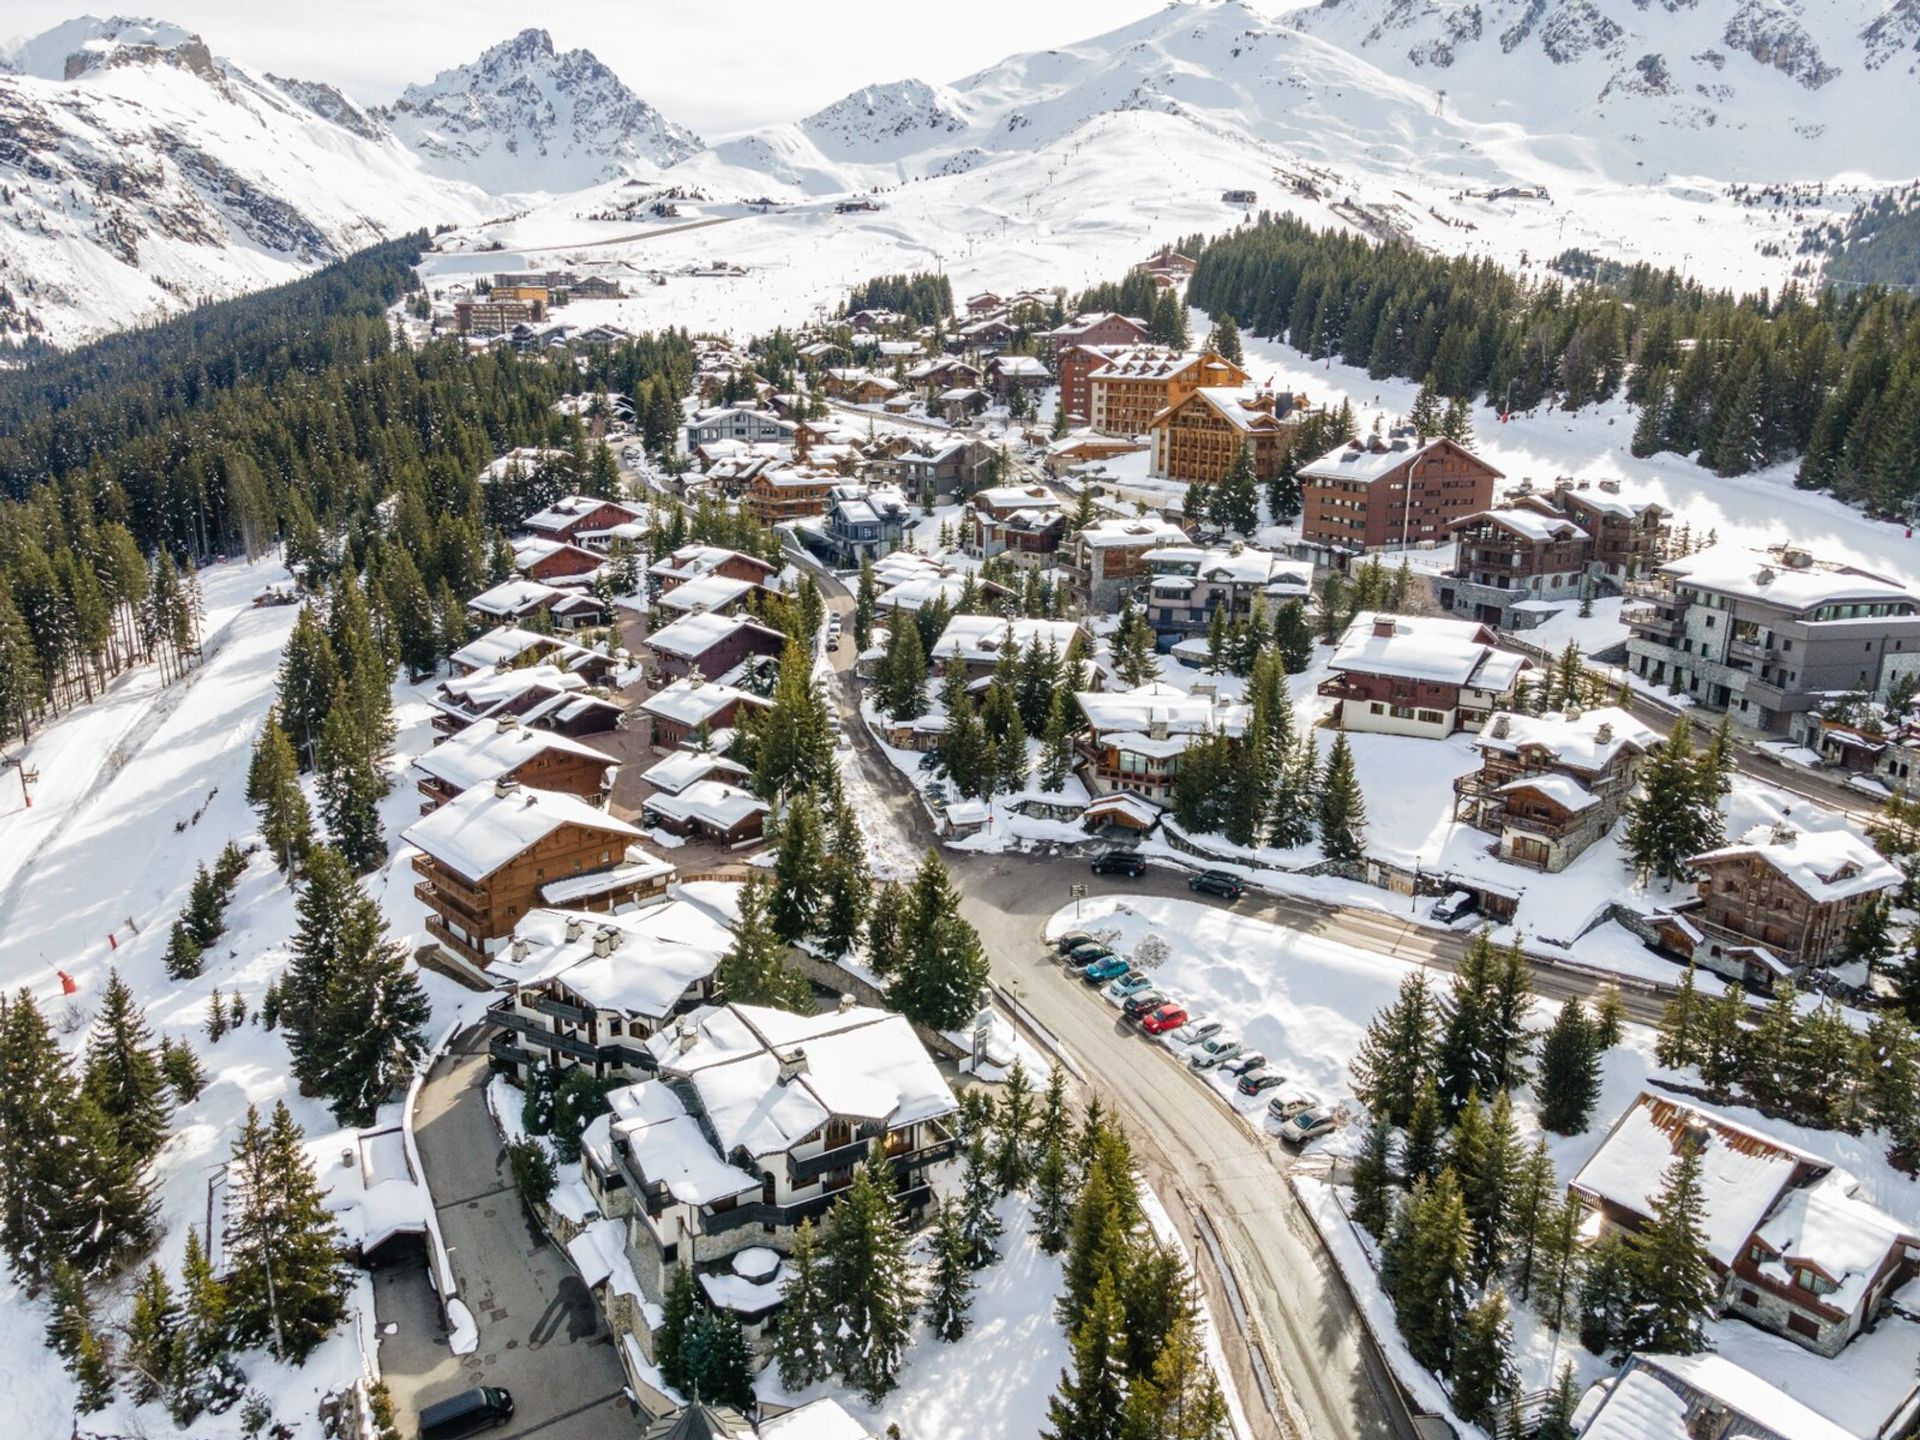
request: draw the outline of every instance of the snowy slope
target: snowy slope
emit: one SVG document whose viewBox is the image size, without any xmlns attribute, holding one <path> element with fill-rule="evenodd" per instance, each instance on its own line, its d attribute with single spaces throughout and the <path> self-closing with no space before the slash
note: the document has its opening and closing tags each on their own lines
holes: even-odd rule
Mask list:
<svg viewBox="0 0 1920 1440">
<path fill-rule="evenodd" d="M 390 135 L 359 133 L 318 113 L 315 97 L 301 98 L 211 54 L 200 38 L 155 22 L 73 21 L 14 50 L 8 58 L 22 73 L 0 75 L 0 334 L 34 334 L 61 344 L 156 318 L 197 303 L 288 279 L 384 237 L 424 225 L 472 220 L 494 206 L 478 189 L 426 175 L 416 157 Z"/>
<path fill-rule="evenodd" d="M 637 170 L 646 173 L 682 160 L 703 148 L 699 137 L 672 122 L 631 91 L 592 53 L 581 48 L 558 54 L 545 30 L 527 29 L 482 53 L 474 62 L 440 72 L 431 83 L 411 85 L 393 105 L 372 113 L 420 156 L 432 173 L 473 183 L 492 193 L 575 190 Z"/>
</svg>

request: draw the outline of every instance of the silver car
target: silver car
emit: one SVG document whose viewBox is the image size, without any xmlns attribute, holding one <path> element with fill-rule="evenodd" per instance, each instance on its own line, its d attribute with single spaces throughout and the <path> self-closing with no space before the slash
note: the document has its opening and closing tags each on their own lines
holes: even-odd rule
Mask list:
<svg viewBox="0 0 1920 1440">
<path fill-rule="evenodd" d="M 1189 1056 L 1189 1063 L 1196 1069 L 1209 1069 L 1239 1054 L 1243 1047 L 1239 1040 L 1223 1034 L 1218 1034 L 1195 1045 Z"/>
</svg>

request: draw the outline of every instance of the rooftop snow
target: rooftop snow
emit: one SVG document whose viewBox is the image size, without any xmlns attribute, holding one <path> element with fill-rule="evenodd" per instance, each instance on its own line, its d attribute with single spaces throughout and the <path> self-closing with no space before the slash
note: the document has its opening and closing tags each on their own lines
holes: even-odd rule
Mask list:
<svg viewBox="0 0 1920 1440">
<path fill-rule="evenodd" d="M 1834 1170 L 1814 1183 L 1788 1193 L 1758 1231 L 1758 1237 L 1786 1262 L 1803 1261 L 1815 1266 L 1838 1288 L 1821 1299 L 1844 1312 L 1856 1309 L 1889 1253 L 1905 1245 L 1920 1245 L 1898 1220 L 1856 1194 L 1857 1182 L 1844 1171 Z M 1786 1264 L 1762 1266 L 1780 1284 L 1794 1283 Z"/>
<path fill-rule="evenodd" d="M 402 837 L 467 880 L 480 881 L 561 827 L 574 825 L 626 840 L 639 839 L 642 831 L 571 795 L 516 786 L 504 795 L 485 784 L 466 791 L 406 829 Z"/>
<path fill-rule="evenodd" d="M 935 662 L 955 658 L 970 661 L 992 662 L 1009 647 L 1023 651 L 1037 641 L 1043 645 L 1051 642 L 1064 656 L 1081 632 L 1077 622 L 1023 617 L 956 615 L 951 619 L 933 648 L 932 657 Z"/>
<path fill-rule="evenodd" d="M 1579 813 L 1597 804 L 1599 800 L 1575 779 L 1564 775 L 1547 773 L 1522 776 L 1499 787 L 1499 793 L 1508 794 L 1522 790 L 1531 789 L 1545 796 L 1570 813 Z"/>
<path fill-rule="evenodd" d="M 708 574 L 686 581 L 660 596 L 657 603 L 665 609 L 686 613 L 702 609 L 715 611 L 737 603 L 757 587 L 753 582 L 729 578 L 719 574 Z"/>
<path fill-rule="evenodd" d="M 745 767 L 720 755 L 693 751 L 678 751 L 660 760 L 639 777 L 658 791 L 675 795 L 693 784 L 716 774 L 737 779 L 744 777 L 750 772 Z"/>
<path fill-rule="evenodd" d="M 754 694 L 720 682 L 687 677 L 677 681 L 643 700 L 639 708 L 650 715 L 692 727 L 708 722 L 730 705 L 738 703 L 761 708 L 770 708 L 770 702 Z"/>
<path fill-rule="evenodd" d="M 1335 448 L 1298 469 L 1299 478 L 1371 483 L 1384 477 L 1408 461 L 1434 448 L 1451 442 L 1436 438 L 1421 444 L 1403 439 L 1379 442 L 1380 448 L 1365 440 L 1356 440 Z"/>
<path fill-rule="evenodd" d="M 1185 532 L 1170 522 L 1152 518 L 1116 519 L 1098 520 L 1083 527 L 1079 533 L 1079 540 L 1092 548 L 1104 548 L 1145 545 L 1152 546 L 1164 543 L 1185 540 Z"/>
<path fill-rule="evenodd" d="M 453 734 L 416 758 L 413 767 L 463 791 L 506 775 L 529 760 L 550 752 L 599 761 L 609 767 L 616 764 L 612 757 L 579 740 L 554 732 L 535 729 L 513 722 L 479 722 Z"/>
<path fill-rule="evenodd" d="M 743 617 L 723 615 L 708 611 L 684 615 L 649 635 L 644 643 L 651 649 L 689 659 L 697 658 L 741 629 L 751 628 L 775 639 L 782 638 L 780 633 Z"/>
<path fill-rule="evenodd" d="M 1742 842 L 1694 857 L 1689 864 L 1743 855 L 1756 855 L 1815 901 L 1833 901 L 1899 886 L 1902 879 L 1899 871 L 1866 842 L 1845 828 L 1813 832 L 1790 830 L 1778 835 L 1764 823 L 1751 829 Z"/>
<path fill-rule="evenodd" d="M 1750 1420 L 1790 1440 L 1854 1440 L 1849 1431 L 1828 1420 L 1751 1371 L 1711 1352 L 1690 1356 L 1642 1354 L 1635 1357 L 1639 1366 L 1667 1373 L 1684 1384 L 1711 1397 Z"/>
<path fill-rule="evenodd" d="M 770 812 L 770 806 L 750 792 L 717 780 L 701 779 L 688 785 L 677 793 L 657 793 L 643 802 L 647 810 L 676 821 L 700 821 L 727 832 L 754 814 Z"/>
<path fill-rule="evenodd" d="M 1359 612 L 1348 627 L 1329 665 L 1332 670 L 1375 674 L 1504 692 L 1527 663 L 1522 657 L 1496 649 L 1486 628 L 1474 622 Z M 1389 634 L 1376 633 L 1376 621 L 1392 626 Z"/>
<path fill-rule="evenodd" d="M 663 904 L 619 913 L 582 915 L 558 909 L 531 910 L 515 930 L 515 940 L 528 942 L 525 959 L 495 965 L 495 974 L 522 989 L 557 981 L 594 1008 L 660 1021 L 668 1018 L 690 988 L 713 974 L 733 938 L 726 922 L 732 912 L 678 895 Z M 616 938 L 615 947 L 605 956 L 594 955 L 596 938 L 604 932 Z M 567 940 L 568 925 L 577 925 L 577 937 Z M 506 952 L 509 957 L 519 948 L 517 943 Z"/>
<path fill-rule="evenodd" d="M 1483 522 L 1500 526 L 1530 541 L 1578 540 L 1588 538 L 1586 531 L 1564 517 L 1550 517 L 1533 510 L 1501 508 L 1479 512 L 1454 523 L 1450 528 L 1457 531 L 1474 524 Z"/>
<path fill-rule="evenodd" d="M 1481 750 L 1513 754 L 1530 747 L 1542 747 L 1560 764 L 1592 774 L 1604 770 L 1621 750 L 1631 746 L 1647 752 L 1659 743 L 1659 737 L 1624 709 L 1608 706 L 1582 711 L 1570 720 L 1560 711 L 1537 716 L 1504 711 L 1492 715 L 1474 743 Z"/>
<path fill-rule="evenodd" d="M 1914 592 L 1892 580 L 1865 571 L 1818 561 L 1799 569 L 1787 563 L 1781 553 L 1722 543 L 1662 565 L 1661 573 L 1716 593 L 1761 600 L 1797 611 L 1837 602 L 1884 602 L 1916 599 Z"/>
</svg>

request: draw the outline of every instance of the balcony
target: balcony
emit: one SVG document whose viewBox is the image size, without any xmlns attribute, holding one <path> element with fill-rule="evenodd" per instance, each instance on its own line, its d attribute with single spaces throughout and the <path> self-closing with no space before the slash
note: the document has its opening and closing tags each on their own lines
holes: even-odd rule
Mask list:
<svg viewBox="0 0 1920 1440">
<path fill-rule="evenodd" d="M 438 914 L 428 913 L 424 927 L 439 942 L 454 954 L 478 967 L 485 968 L 489 963 L 491 958 L 482 948 L 451 929 Z"/>
<path fill-rule="evenodd" d="M 864 1138 L 825 1151 L 814 1156 L 799 1159 L 789 1153 L 787 1166 L 789 1181 L 796 1186 L 810 1183 L 825 1174 L 838 1170 L 850 1170 L 853 1166 L 866 1158 L 872 1142 Z"/>
<path fill-rule="evenodd" d="M 1771 663 L 1775 656 L 1770 641 L 1734 638 L 1728 643 L 1728 656 L 1730 661 L 1744 660 L 1762 663 Z"/>
<path fill-rule="evenodd" d="M 459 893 L 432 882 L 423 881 L 414 885 L 414 894 L 430 911 L 451 912 L 476 930 L 483 930 L 489 927 L 489 915 L 485 908 L 476 908 Z"/>
<path fill-rule="evenodd" d="M 539 1022 L 506 1008 L 510 1002 L 502 1002 L 488 1009 L 487 1018 L 489 1023 L 518 1034 L 533 1045 L 567 1055 L 587 1063 L 593 1063 L 601 1058 L 599 1048 L 587 1040 L 545 1028 Z"/>
<path fill-rule="evenodd" d="M 532 1000 L 532 1007 L 538 1012 L 579 1025 L 589 1024 L 593 1018 L 592 1013 L 582 1007 L 558 1000 L 541 994 Z"/>
</svg>

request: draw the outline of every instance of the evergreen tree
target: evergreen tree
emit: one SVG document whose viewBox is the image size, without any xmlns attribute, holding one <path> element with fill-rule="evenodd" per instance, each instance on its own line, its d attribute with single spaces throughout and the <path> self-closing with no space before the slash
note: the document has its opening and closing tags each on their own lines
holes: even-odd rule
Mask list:
<svg viewBox="0 0 1920 1440">
<path fill-rule="evenodd" d="M 1540 1137 L 1515 1168 L 1506 1202 L 1506 1227 L 1509 1244 L 1509 1260 L 1515 1285 L 1523 1299 L 1530 1293 L 1536 1270 L 1543 1228 L 1549 1221 L 1556 1202 L 1556 1179 L 1553 1165 L 1544 1137 Z"/>
<path fill-rule="evenodd" d="M 135 1404 L 145 1404 L 161 1396 L 173 1367 L 173 1351 L 180 1342 L 180 1311 L 165 1273 L 156 1264 L 148 1263 L 136 1282 L 121 1360 L 130 1374 L 129 1391 Z"/>
<path fill-rule="evenodd" d="M 1130 1379 L 1121 1432 L 1123 1440 L 1222 1440 L 1231 1433 L 1224 1397 L 1197 1341 L 1195 1325 L 1182 1316 L 1161 1344 L 1149 1374 L 1136 1374 Z"/>
<path fill-rule="evenodd" d="M 1057 1391 L 1050 1400 L 1042 1440 L 1120 1440 L 1120 1427 L 1125 1402 L 1126 1378 L 1123 1356 L 1123 1317 L 1114 1276 L 1102 1275 L 1090 1298 L 1086 1314 L 1073 1331 L 1071 1342 L 1073 1366 L 1071 1372 L 1063 1371 Z"/>
<path fill-rule="evenodd" d="M 948 1342 L 957 1341 L 968 1329 L 971 1292 L 974 1287 L 968 1253 L 969 1248 L 958 1202 L 949 1199 L 940 1208 L 930 1244 L 933 1262 L 926 1308 L 929 1325 L 938 1337 Z"/>
<path fill-rule="evenodd" d="M 789 946 L 815 932 L 826 896 L 827 864 L 820 814 L 808 794 L 794 796 L 781 822 L 773 872 L 773 885 L 768 901 L 768 917 L 775 934 Z"/>
<path fill-rule="evenodd" d="M 1531 1433 L 1530 1440 L 1577 1440 L 1574 1418 L 1578 1408 L 1580 1395 L 1570 1362 L 1562 1365 L 1554 1385 Z"/>
<path fill-rule="evenodd" d="M 1435 1013 L 1425 972 L 1416 969 L 1403 978 L 1395 1001 L 1372 1018 L 1350 1066 L 1355 1094 L 1372 1114 L 1394 1128 L 1406 1126 L 1420 1091 L 1433 1074 Z"/>
<path fill-rule="evenodd" d="M 1354 1162 L 1350 1178 L 1353 1191 L 1352 1218 L 1378 1241 L 1384 1240 L 1392 1215 L 1394 1178 L 1392 1171 L 1392 1131 L 1387 1123 L 1377 1118 L 1369 1127 L 1361 1154 Z"/>
<path fill-rule="evenodd" d="M 998 1258 L 995 1244 L 1003 1229 L 995 1209 L 998 1190 L 987 1132 L 976 1128 L 967 1145 L 960 1203 L 960 1226 L 966 1242 L 966 1258 L 970 1269 L 984 1268 Z"/>
<path fill-rule="evenodd" d="M 1579 1270 L 1580 1342 L 1594 1354 L 1604 1354 L 1624 1337 L 1634 1299 L 1634 1260 L 1618 1232 L 1607 1232 L 1589 1248 Z"/>
<path fill-rule="evenodd" d="M 160 1064 L 168 1083 L 172 1088 L 176 1103 L 184 1105 L 195 1101 L 205 1088 L 205 1074 L 191 1046 L 183 1041 L 175 1042 L 169 1037 L 163 1037 L 160 1046 Z"/>
<path fill-rule="evenodd" d="M 276 1358 L 302 1362 L 344 1316 L 349 1273 L 343 1262 L 340 1236 L 302 1146 L 303 1137 L 283 1102 L 278 1102 L 269 1123 L 250 1105 L 228 1167 L 229 1197 L 223 1242 L 229 1327 L 237 1343 L 245 1347 L 265 1343 Z"/>
<path fill-rule="evenodd" d="M 1472 1230 L 1456 1178 L 1451 1170 L 1444 1167 L 1431 1182 L 1419 1182 L 1400 1214 L 1390 1246 L 1395 1255 L 1394 1307 L 1398 1326 L 1415 1361 L 1439 1373 L 1447 1373 L 1468 1310 L 1473 1242 Z"/>
<path fill-rule="evenodd" d="M 1462 1419 L 1491 1428 L 1495 1417 L 1519 1392 L 1519 1376 L 1512 1358 L 1512 1341 L 1508 1307 L 1504 1294 L 1497 1289 L 1467 1310 L 1452 1358 L 1452 1397 L 1455 1410 Z"/>
<path fill-rule="evenodd" d="M 805 793 L 826 802 L 839 794 L 839 774 L 836 762 L 833 721 L 824 695 L 810 675 L 810 653 L 796 640 L 789 638 L 780 665 L 768 712 L 752 720 L 757 752 L 753 780 L 754 793 L 771 802 Z"/>
<path fill-rule="evenodd" d="M 189 1227 L 181 1277 L 181 1323 L 170 1353 L 170 1369 L 165 1378 L 166 1406 L 178 1425 L 189 1425 L 203 1412 L 222 1413 L 238 1402 L 245 1384 L 229 1357 L 229 1307 L 226 1283 L 214 1273 L 202 1246 L 197 1227 Z"/>
<path fill-rule="evenodd" d="M 1609 982 L 1601 985 L 1594 993 L 1591 1004 L 1591 1019 L 1596 1047 L 1602 1054 L 1622 1044 L 1626 1019 L 1625 1003 L 1618 986 Z"/>
<path fill-rule="evenodd" d="M 750 1409 L 754 1401 L 750 1356 L 740 1319 L 733 1311 L 702 1307 L 695 1315 L 683 1345 L 683 1364 L 690 1393 L 738 1409 Z"/>
<path fill-rule="evenodd" d="M 1219 507 L 1222 521 L 1227 529 L 1250 537 L 1258 527 L 1260 497 L 1256 478 L 1254 457 L 1250 443 L 1243 438 L 1226 473 L 1211 498 Z"/>
<path fill-rule="evenodd" d="M 170 933 L 168 946 L 163 963 L 169 977 L 176 980 L 196 978 L 201 972 L 203 963 L 201 949 L 188 922 L 182 919 L 174 922 Z"/>
<path fill-rule="evenodd" d="M 1684 972 L 1680 983 L 1663 1009 L 1656 1048 L 1656 1059 L 1663 1068 L 1676 1069 L 1695 1063 L 1698 1056 L 1698 1033 L 1701 1017 L 1701 1003 L 1696 990 L 1694 965 L 1690 962 Z"/>
<path fill-rule="evenodd" d="M 1298 735 L 1275 767 L 1269 840 L 1276 847 L 1286 849 L 1311 844 L 1316 836 L 1320 789 L 1317 747 L 1311 734 Z"/>
<path fill-rule="evenodd" d="M 1702 1229 L 1706 1209 L 1701 1190 L 1701 1159 L 1698 1150 L 1683 1145 L 1662 1177 L 1661 1189 L 1652 1199 L 1652 1219 L 1629 1241 L 1632 1306 L 1627 1318 L 1625 1341 L 1627 1348 L 1657 1353 L 1694 1354 L 1708 1347 L 1703 1323 L 1718 1307 L 1718 1285 L 1707 1256 Z"/>
<path fill-rule="evenodd" d="M 1043 738 L 1040 762 L 1040 783 L 1043 791 L 1054 794 L 1062 791 L 1073 770 L 1074 754 L 1068 717 L 1071 700 L 1064 690 L 1054 691 L 1049 707 Z"/>
<path fill-rule="evenodd" d="M 270 713 L 254 750 L 249 782 L 249 800 L 259 812 L 262 836 L 282 872 L 291 875 L 303 863 L 312 843 L 312 823 L 310 809 L 299 784 L 298 765 L 291 742 L 275 713 Z"/>
<path fill-rule="evenodd" d="M 105 1407 L 111 1397 L 112 1383 L 109 1346 L 97 1327 L 90 1299 L 79 1271 L 64 1262 L 55 1266 L 52 1278 L 52 1317 L 48 1333 L 48 1345 L 63 1358 L 76 1381 L 76 1411 L 91 1414 Z"/>
<path fill-rule="evenodd" d="M 1464 1205 L 1473 1231 L 1472 1275 L 1479 1285 L 1504 1267 L 1510 1234 L 1512 1189 L 1521 1158 L 1508 1092 L 1501 1091 L 1490 1106 L 1482 1107 L 1476 1096 L 1470 1097 L 1449 1139 L 1448 1162 L 1459 1180 Z"/>
<path fill-rule="evenodd" d="M 336 688 L 335 702 L 324 723 L 315 761 L 318 772 L 321 812 L 333 844 L 356 874 L 366 873 L 384 863 L 387 851 L 377 804 L 386 792 L 386 783 L 377 770 L 371 752 L 373 744 L 360 728 L 360 711 L 345 683 Z"/>
<path fill-rule="evenodd" d="M 1630 804 L 1626 840 L 1628 851 L 1640 872 L 1670 882 L 1682 877 L 1686 860 L 1718 846 L 1724 832 L 1718 807 L 1718 776 L 1693 750 L 1690 721 L 1677 720 L 1667 741 L 1653 751 L 1642 773 L 1640 792 Z"/>
<path fill-rule="evenodd" d="M 957 898 L 948 871 L 935 853 L 929 850 L 911 887 L 900 966 L 888 991 L 896 1008 L 911 1019 L 941 1030 L 962 1027 L 974 1018 L 988 975 L 988 963 L 975 928 L 959 915 Z"/>
<path fill-rule="evenodd" d="M 1442 1140 L 1444 1128 L 1444 1108 L 1433 1077 L 1430 1073 L 1423 1079 L 1408 1119 L 1402 1155 L 1402 1184 L 1410 1189 L 1436 1175 L 1440 1167 Z"/>
<path fill-rule="evenodd" d="M 829 1214 L 825 1242 L 836 1366 L 848 1383 L 873 1404 L 895 1387 L 916 1308 L 905 1234 L 887 1183 L 863 1163 Z"/>
<path fill-rule="evenodd" d="M 1231 313 L 1224 312 L 1216 318 L 1206 347 L 1237 366 L 1245 363 L 1239 330 Z"/>
<path fill-rule="evenodd" d="M 1544 1213 L 1538 1229 L 1533 1252 L 1534 1262 L 1533 1280 L 1528 1295 L 1535 1310 L 1550 1327 L 1558 1330 L 1564 1323 L 1568 1301 L 1575 1293 L 1581 1278 L 1583 1253 L 1580 1241 L 1580 1229 L 1584 1213 L 1582 1205 L 1572 1200 L 1556 1200 Z"/>
<path fill-rule="evenodd" d="M 1355 865 L 1364 859 L 1366 830 L 1364 801 L 1345 731 L 1341 730 L 1336 735 L 1319 792 L 1318 821 L 1322 849 L 1329 860 Z"/>
<path fill-rule="evenodd" d="M 1293 598 L 1282 604 L 1274 614 L 1273 626 L 1275 643 L 1287 673 L 1291 675 L 1302 673 L 1312 660 L 1313 637 L 1305 616 L 1305 607 L 1302 601 Z"/>
<path fill-rule="evenodd" d="M 1578 998 L 1568 997 L 1542 1045 L 1539 1090 L 1541 1125 L 1562 1136 L 1584 1132 L 1599 1097 L 1601 1080 L 1599 1039 Z"/>
<path fill-rule="evenodd" d="M 719 992 L 730 1003 L 769 1006 L 806 1014 L 812 1007 L 812 991 L 805 979 L 784 961 L 781 942 L 771 923 L 769 887 L 756 873 L 742 886 L 733 942 L 721 960 L 716 975 Z"/>
<path fill-rule="evenodd" d="M 906 894 L 896 881 L 888 880 L 881 885 L 875 895 L 866 935 L 869 965 L 875 974 L 885 979 L 898 972 L 904 962 Z"/>
<path fill-rule="evenodd" d="M 831 1364 L 829 1325 L 830 1306 L 825 1269 L 811 1219 L 803 1219 L 795 1232 L 787 1263 L 789 1276 L 782 1290 L 782 1307 L 777 1324 L 774 1354 L 782 1387 L 790 1392 L 804 1389 L 829 1375 Z"/>
<path fill-rule="evenodd" d="M 439 656 L 439 630 L 431 598 L 418 568 L 404 546 L 392 546 L 386 553 L 386 572 L 382 578 L 382 588 L 391 611 L 396 647 L 409 681 L 415 682 L 435 672 Z"/>
<path fill-rule="evenodd" d="M 691 1264 L 683 1262 L 675 1266 L 668 1281 L 662 1305 L 662 1320 L 654 1334 L 655 1362 L 666 1385 L 684 1394 L 690 1392 L 689 1354 L 693 1328 L 697 1322 L 701 1305 L 696 1281 Z"/>
<path fill-rule="evenodd" d="M 166 1137 L 169 1116 L 168 1089 L 145 1017 L 116 969 L 110 969 L 106 990 L 88 1040 L 83 1087 L 110 1123 L 115 1144 L 126 1154 L 142 1164 L 156 1155 Z"/>
<path fill-rule="evenodd" d="M 1074 1199 L 1072 1167 L 1062 1127 L 1042 1124 L 1043 1148 L 1034 1174 L 1032 1190 L 1033 1232 L 1043 1254 L 1059 1254 L 1066 1246 Z"/>
<path fill-rule="evenodd" d="M 215 943 L 224 932 L 225 895 L 202 864 L 197 868 L 183 915 L 196 943 L 202 950 Z"/>
<path fill-rule="evenodd" d="M 1022 1061 L 1016 1060 L 1007 1077 L 995 1108 L 993 1150 L 994 1181 L 1003 1195 L 1025 1186 L 1031 1177 L 1033 1165 L 1031 1152 L 1035 1117 L 1031 1085 Z"/>
<path fill-rule="evenodd" d="M 301 607 L 280 665 L 275 713 L 300 754 L 302 769 L 311 767 L 340 676 L 339 662 L 326 633 L 310 607 Z"/>
<path fill-rule="evenodd" d="M 1161 672 L 1157 656 L 1156 637 L 1150 624 L 1129 595 L 1124 599 L 1118 622 L 1110 643 L 1113 668 L 1128 687 L 1136 687 L 1158 678 Z"/>
<path fill-rule="evenodd" d="M 867 863 L 864 838 L 856 814 L 843 795 L 835 805 L 832 820 L 833 844 L 826 868 L 826 897 L 820 924 L 820 941 L 831 957 L 852 953 L 858 946 L 870 912 L 873 884 Z"/>
<path fill-rule="evenodd" d="M 877 609 L 877 587 L 871 559 L 863 556 L 857 586 L 853 629 L 856 652 L 863 653 L 871 646 L 873 638 L 872 631 Z"/>
</svg>

